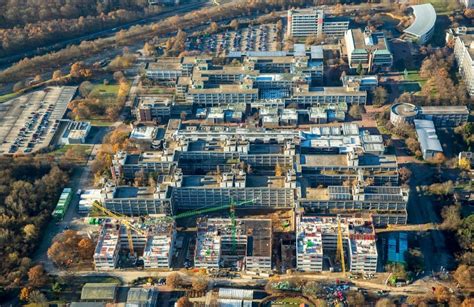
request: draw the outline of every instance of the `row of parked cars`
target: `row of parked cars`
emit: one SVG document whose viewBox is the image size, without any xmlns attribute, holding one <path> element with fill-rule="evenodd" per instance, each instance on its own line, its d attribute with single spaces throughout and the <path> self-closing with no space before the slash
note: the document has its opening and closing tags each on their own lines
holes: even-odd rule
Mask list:
<svg viewBox="0 0 474 307">
<path fill-rule="evenodd" d="M 44 141 L 49 129 L 51 125 L 50 117 L 54 109 L 54 105 L 50 105 L 45 111 L 35 111 L 31 112 L 22 128 L 20 128 L 19 132 L 12 145 L 10 146 L 9 153 L 13 153 L 17 152 L 20 147 L 27 147 L 22 151 L 26 153 L 31 152 L 36 145 Z M 51 129 L 51 133 L 54 133 L 56 131 L 59 124 L 59 120 L 55 120 L 53 124 Z M 41 103 L 40 110 L 43 106 Z"/>
</svg>

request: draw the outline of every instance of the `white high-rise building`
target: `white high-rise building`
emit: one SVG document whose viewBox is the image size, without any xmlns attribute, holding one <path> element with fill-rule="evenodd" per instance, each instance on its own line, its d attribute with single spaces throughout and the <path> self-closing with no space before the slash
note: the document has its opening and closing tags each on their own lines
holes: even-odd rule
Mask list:
<svg viewBox="0 0 474 307">
<path fill-rule="evenodd" d="M 325 17 L 323 9 L 310 8 L 312 9 L 304 9 L 298 10 L 294 9 L 288 11 L 288 36 L 297 37 L 317 36 L 342 37 L 349 27 L 349 20 L 346 19 L 332 18 Z"/>
</svg>

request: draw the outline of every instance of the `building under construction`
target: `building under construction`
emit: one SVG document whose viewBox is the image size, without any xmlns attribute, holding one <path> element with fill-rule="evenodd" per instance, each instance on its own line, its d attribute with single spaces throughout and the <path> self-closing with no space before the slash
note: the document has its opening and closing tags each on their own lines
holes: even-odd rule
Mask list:
<svg viewBox="0 0 474 307">
<path fill-rule="evenodd" d="M 349 217 L 340 217 L 340 233 L 338 229 L 338 221 L 336 217 L 306 216 L 297 216 L 297 269 L 301 271 L 310 272 L 318 272 L 323 271 L 324 267 L 323 263 L 326 258 L 331 268 L 338 258 L 333 256 L 341 252 L 337 250 L 337 245 L 338 235 L 342 235 L 342 248 L 348 263 L 348 267 L 351 272 L 376 272 L 378 259 L 374 228 L 371 220 Z"/>
<path fill-rule="evenodd" d="M 236 267 L 245 271 L 260 272 L 269 272 L 272 268 L 272 224 L 271 220 L 261 219 L 235 219 L 235 220 L 224 218 L 200 218 L 197 222 L 197 240 L 195 252 L 194 263 L 195 267 L 200 268 L 212 268 L 217 269 L 223 267 Z"/>
<path fill-rule="evenodd" d="M 138 258 L 143 260 L 145 268 L 161 268 L 166 269 L 170 268 L 173 253 L 172 248 L 176 235 L 175 223 L 172 220 L 148 218 L 140 221 L 131 219 L 129 220 L 139 232 L 133 229 L 128 229 L 120 220 L 106 219 L 102 224 L 93 258 L 96 270 L 103 271 L 115 269 L 118 265 L 121 254 L 132 256 L 134 259 L 136 255 L 130 255 L 130 251 L 133 251 L 140 255 Z"/>
</svg>

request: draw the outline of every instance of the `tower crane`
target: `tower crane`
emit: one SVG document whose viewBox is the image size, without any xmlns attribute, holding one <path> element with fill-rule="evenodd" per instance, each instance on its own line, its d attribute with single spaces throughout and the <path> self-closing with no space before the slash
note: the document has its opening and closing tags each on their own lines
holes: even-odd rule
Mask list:
<svg viewBox="0 0 474 307">
<path fill-rule="evenodd" d="M 228 204 L 189 211 L 185 212 L 172 216 L 167 216 L 160 218 L 163 220 L 175 220 L 193 216 L 222 210 L 225 209 L 230 209 L 230 215 L 232 223 L 232 249 L 235 253 L 236 245 L 236 232 L 235 209 L 236 206 L 241 206 L 247 204 L 253 203 L 256 199 L 252 199 L 248 200 L 236 203 L 235 204 L 233 200 Z M 106 208 L 98 201 L 94 201 L 91 205 L 108 216 L 118 220 L 126 227 L 127 231 L 127 236 L 129 245 L 130 253 L 134 255 L 133 241 L 131 232 L 132 230 L 141 235 L 146 237 L 147 233 L 135 226 L 129 221 L 127 216 L 110 210 Z"/>
<path fill-rule="evenodd" d="M 341 226 L 340 217 L 338 214 L 337 219 L 337 246 L 336 257 L 340 262 L 342 271 L 344 276 L 346 275 L 345 264 L 344 252 L 343 245 L 343 238 Z"/>
<path fill-rule="evenodd" d="M 116 219 L 120 221 L 120 223 L 126 227 L 127 237 L 131 256 L 132 255 L 134 255 L 134 249 L 132 236 L 131 231 L 132 230 L 141 235 L 146 237 L 147 233 L 142 230 L 136 227 L 129 221 L 128 221 L 126 216 L 109 210 L 103 206 L 97 201 L 94 201 L 92 204 L 94 207 L 101 211 L 108 216 Z"/>
</svg>

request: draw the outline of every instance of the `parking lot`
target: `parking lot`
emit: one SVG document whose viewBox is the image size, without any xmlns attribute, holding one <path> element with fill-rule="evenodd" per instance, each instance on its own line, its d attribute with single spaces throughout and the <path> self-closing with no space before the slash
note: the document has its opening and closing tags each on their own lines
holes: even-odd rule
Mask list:
<svg viewBox="0 0 474 307">
<path fill-rule="evenodd" d="M 221 33 L 197 37 L 191 37 L 186 40 L 186 50 L 192 51 L 195 50 L 205 52 L 220 54 L 226 51 L 273 51 L 277 50 L 277 42 L 282 40 L 282 38 L 277 36 L 276 24 L 263 24 L 265 25 L 254 26 L 250 26 L 244 29 L 240 29 L 236 31 L 228 31 Z"/>
<path fill-rule="evenodd" d="M 45 147 L 49 146 L 58 128 L 60 120 L 62 119 L 67 109 L 67 105 L 75 95 L 77 88 L 75 87 L 65 86 L 67 87 L 49 87 L 44 90 L 35 92 L 21 96 L 3 104 L 0 109 L 0 154 L 30 153 Z"/>
</svg>

